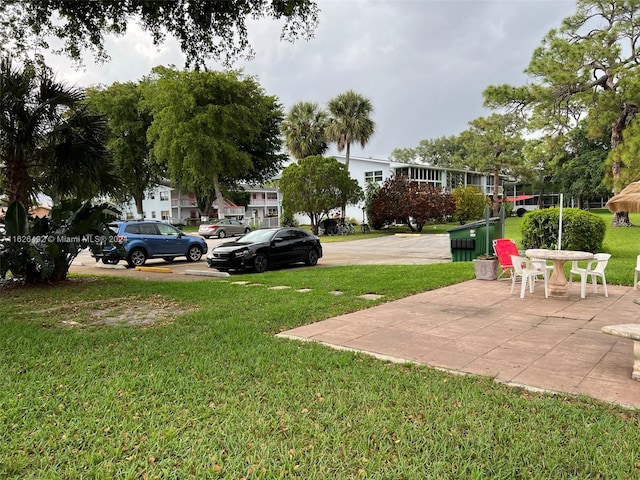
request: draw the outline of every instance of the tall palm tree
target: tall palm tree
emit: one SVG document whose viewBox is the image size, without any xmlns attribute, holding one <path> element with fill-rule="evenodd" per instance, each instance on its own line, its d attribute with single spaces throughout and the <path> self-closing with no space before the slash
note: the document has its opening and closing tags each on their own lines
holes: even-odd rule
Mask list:
<svg viewBox="0 0 640 480">
<path fill-rule="evenodd" d="M 317 103 L 313 102 L 298 102 L 292 106 L 282 124 L 281 128 L 285 141 L 286 146 L 292 156 L 298 160 L 310 156 L 317 155 L 321 155 L 329 148 L 325 136 L 325 130 L 328 118 L 326 112 L 321 109 Z"/>
<path fill-rule="evenodd" d="M 375 123 L 370 117 L 373 112 L 373 107 L 371 101 L 367 98 L 351 90 L 349 90 L 337 96 L 328 102 L 328 107 L 330 118 L 326 130 L 326 138 L 331 142 L 336 142 L 338 151 L 342 151 L 346 149 L 345 162 L 348 171 L 349 169 L 350 149 L 352 142 L 358 142 L 364 148 L 373 134 L 375 129 Z"/>
<path fill-rule="evenodd" d="M 44 192 L 56 197 L 74 196 L 79 199 L 87 199 L 98 193 L 106 193 L 116 187 L 116 181 L 104 142 L 106 124 L 101 117 L 89 114 L 83 104 L 84 92 L 55 81 L 51 73 L 46 67 L 37 69 L 31 64 L 18 69 L 9 57 L 2 57 L 0 61 L 0 175 L 9 202 L 18 201 L 27 207 L 36 194 Z"/>
</svg>

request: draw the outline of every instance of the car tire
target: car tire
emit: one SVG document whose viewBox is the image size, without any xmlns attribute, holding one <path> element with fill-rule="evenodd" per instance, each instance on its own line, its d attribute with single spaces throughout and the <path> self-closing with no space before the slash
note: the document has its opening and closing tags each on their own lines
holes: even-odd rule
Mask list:
<svg viewBox="0 0 640 480">
<path fill-rule="evenodd" d="M 139 248 L 135 248 L 130 252 L 128 256 L 127 261 L 130 267 L 135 267 L 144 265 L 146 261 L 147 257 L 146 253 L 143 249 Z"/>
<path fill-rule="evenodd" d="M 203 235 L 204 240 L 205 239 L 209 239 L 211 237 L 208 235 Z"/>
<path fill-rule="evenodd" d="M 307 254 L 306 261 L 305 259 L 305 264 L 309 266 L 313 266 L 317 265 L 319 257 L 318 252 L 315 248 L 311 248 Z"/>
<path fill-rule="evenodd" d="M 175 258 L 173 257 L 167 257 L 163 258 L 164 261 L 168 263 L 169 263 L 173 262 Z"/>
<path fill-rule="evenodd" d="M 109 265 L 115 265 L 118 263 L 120 259 L 115 258 L 111 258 L 103 257 L 102 260 L 103 263 Z"/>
<path fill-rule="evenodd" d="M 218 238 L 220 238 L 221 239 L 226 237 L 227 236 L 225 231 L 224 230 L 220 230 L 217 234 Z"/>
<path fill-rule="evenodd" d="M 200 246 L 196 245 L 191 245 L 187 253 L 187 260 L 191 262 L 196 262 L 200 260 L 202 256 L 203 252 L 202 248 Z"/>
<path fill-rule="evenodd" d="M 267 270 L 268 266 L 268 259 L 266 255 L 262 253 L 258 253 L 254 259 L 254 269 L 256 273 L 263 273 Z"/>
<path fill-rule="evenodd" d="M 249 233 L 251 230 L 251 229 L 247 227 L 246 229 L 245 227 L 244 234 L 245 234 Z"/>
</svg>

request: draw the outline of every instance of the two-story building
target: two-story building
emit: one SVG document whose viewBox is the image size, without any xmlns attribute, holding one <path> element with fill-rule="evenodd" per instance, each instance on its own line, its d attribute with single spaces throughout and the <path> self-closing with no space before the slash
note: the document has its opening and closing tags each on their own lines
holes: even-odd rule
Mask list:
<svg viewBox="0 0 640 480">
<path fill-rule="evenodd" d="M 420 183 L 426 182 L 442 189 L 451 190 L 459 186 L 475 186 L 486 195 L 493 195 L 493 177 L 469 170 L 418 164 L 410 164 L 391 161 L 359 157 L 350 157 L 349 170 L 351 177 L 357 180 L 364 191 L 368 182 L 372 181 L 381 184 L 387 179 L 394 175 L 404 175 L 410 179 Z M 359 221 L 363 220 L 364 202 L 360 204 L 347 206 L 346 215 Z M 344 157 L 335 157 L 340 161 L 344 162 Z M 502 194 L 502 187 L 499 185 L 499 194 Z"/>
<path fill-rule="evenodd" d="M 427 182 L 439 188 L 450 190 L 459 186 L 476 186 L 486 195 L 493 195 L 493 177 L 468 170 L 418 164 L 409 164 L 380 159 L 357 157 L 350 157 L 349 170 L 351 177 L 357 180 L 364 192 L 368 182 L 376 182 L 380 184 L 393 175 L 402 174 L 418 182 Z M 199 223 L 200 217 L 194 194 L 167 186 L 161 185 L 150 191 L 143 202 L 143 218 L 164 220 L 176 224 Z M 276 186 L 258 186 L 242 185 L 249 194 L 249 200 L 247 206 L 238 206 L 225 199 L 221 214 L 225 217 L 241 219 L 248 224 L 259 226 L 278 226 L 282 212 L 282 197 Z M 364 201 L 356 205 L 347 205 L 346 216 L 359 222 L 366 221 L 364 214 Z M 123 216 L 128 219 L 136 218 L 135 207 L 132 203 L 123 206 Z M 309 217 L 298 215 L 297 220 L 302 224 L 309 223 Z M 214 202 L 210 215 L 217 216 L 219 206 Z M 338 161 L 345 162 L 344 156 L 335 156 Z M 499 193 L 502 194 L 502 187 L 499 185 Z"/>
</svg>

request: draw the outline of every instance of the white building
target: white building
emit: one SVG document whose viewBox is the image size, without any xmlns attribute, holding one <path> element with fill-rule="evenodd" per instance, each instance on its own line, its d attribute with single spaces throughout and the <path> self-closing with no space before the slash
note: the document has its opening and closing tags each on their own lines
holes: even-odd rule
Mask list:
<svg viewBox="0 0 640 480">
<path fill-rule="evenodd" d="M 377 159 L 358 157 L 350 157 L 349 170 L 351 177 L 357 180 L 364 192 L 368 181 L 374 181 L 381 184 L 390 177 L 396 174 L 402 174 L 419 183 L 427 182 L 439 188 L 450 190 L 459 186 L 475 186 L 486 195 L 493 195 L 493 177 L 468 170 L 417 164 L 410 164 Z M 360 222 L 364 220 L 364 201 L 359 204 L 347 206 L 346 213 L 347 217 L 353 218 Z M 335 156 L 337 160 L 344 163 L 345 157 Z M 502 187 L 499 185 L 499 193 L 502 194 Z"/>
<path fill-rule="evenodd" d="M 148 192 L 143 200 L 143 213 L 142 218 L 163 220 L 175 224 L 198 224 L 200 220 L 200 214 L 194 194 L 167 186 L 160 185 Z M 242 187 L 250 194 L 248 206 L 239 206 L 226 199 L 222 210 L 224 217 L 243 220 L 247 223 L 260 226 L 277 226 L 282 210 L 282 203 L 280 194 L 275 187 L 256 187 L 246 185 Z M 134 219 L 138 217 L 134 202 L 121 205 L 123 219 Z M 218 204 L 214 202 L 211 209 L 208 213 L 211 218 L 218 218 Z"/>
<path fill-rule="evenodd" d="M 450 190 L 459 186 L 476 186 L 486 195 L 493 195 L 493 177 L 467 170 L 417 164 L 408 164 L 378 159 L 358 157 L 350 157 L 349 170 L 351 177 L 357 180 L 364 192 L 368 181 L 374 181 L 380 184 L 395 174 L 402 174 L 415 181 L 429 183 L 439 188 Z M 193 193 L 184 192 L 167 186 L 158 186 L 147 194 L 143 202 L 143 218 L 164 220 L 176 224 L 198 224 L 200 216 Z M 226 200 L 222 210 L 224 216 L 243 220 L 248 224 L 259 226 L 277 226 L 282 212 L 282 196 L 276 187 L 258 187 L 243 185 L 244 189 L 251 195 L 247 206 L 238 206 Z M 359 222 L 366 221 L 363 201 L 356 205 L 347 205 L 346 216 Z M 123 206 L 123 217 L 127 219 L 136 219 L 135 206 L 131 203 Z M 301 215 L 296 218 L 300 224 L 309 224 L 310 218 Z M 213 219 L 217 217 L 218 206 L 214 203 L 209 214 Z M 346 157 L 336 156 L 337 160 L 344 163 Z"/>
</svg>

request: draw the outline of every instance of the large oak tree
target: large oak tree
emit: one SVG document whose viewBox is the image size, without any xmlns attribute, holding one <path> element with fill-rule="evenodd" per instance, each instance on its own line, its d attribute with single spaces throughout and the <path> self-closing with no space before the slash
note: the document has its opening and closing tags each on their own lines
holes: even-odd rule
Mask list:
<svg viewBox="0 0 640 480">
<path fill-rule="evenodd" d="M 61 41 L 60 52 L 79 62 L 85 49 L 92 50 L 99 61 L 109 58 L 105 48 L 105 37 L 109 35 L 124 35 L 131 22 L 135 22 L 152 35 L 154 44 L 161 45 L 165 40 L 167 34 L 177 39 L 189 65 L 202 65 L 207 58 L 219 59 L 231 62 L 241 54 L 252 55 L 252 50 L 248 40 L 248 20 L 267 18 L 284 21 L 281 38 L 291 40 L 301 36 L 307 39 L 311 38 L 318 21 L 318 8 L 313 0 L 199 0 L 195 1 L 175 0 L 150 1 L 139 0 L 80 1 L 76 0 L 4 0 L 0 4 L 0 49 L 6 48 L 17 54 L 50 50 L 49 42 L 53 37 Z"/>
<path fill-rule="evenodd" d="M 224 72 L 210 71 L 180 71 L 164 67 L 157 67 L 145 86 L 145 103 L 154 117 L 148 132 L 148 140 L 153 143 L 152 154 L 156 161 L 167 168 L 167 173 L 173 184 L 195 194 L 201 215 L 208 216 L 213 200 L 217 199 L 220 215 L 223 204 L 223 186 L 231 187 L 237 181 L 261 181 L 278 171 L 286 157 L 280 153 L 282 144 L 278 129 L 283 116 L 282 109 L 275 97 L 267 95 L 255 79 L 233 71 Z"/>
</svg>

